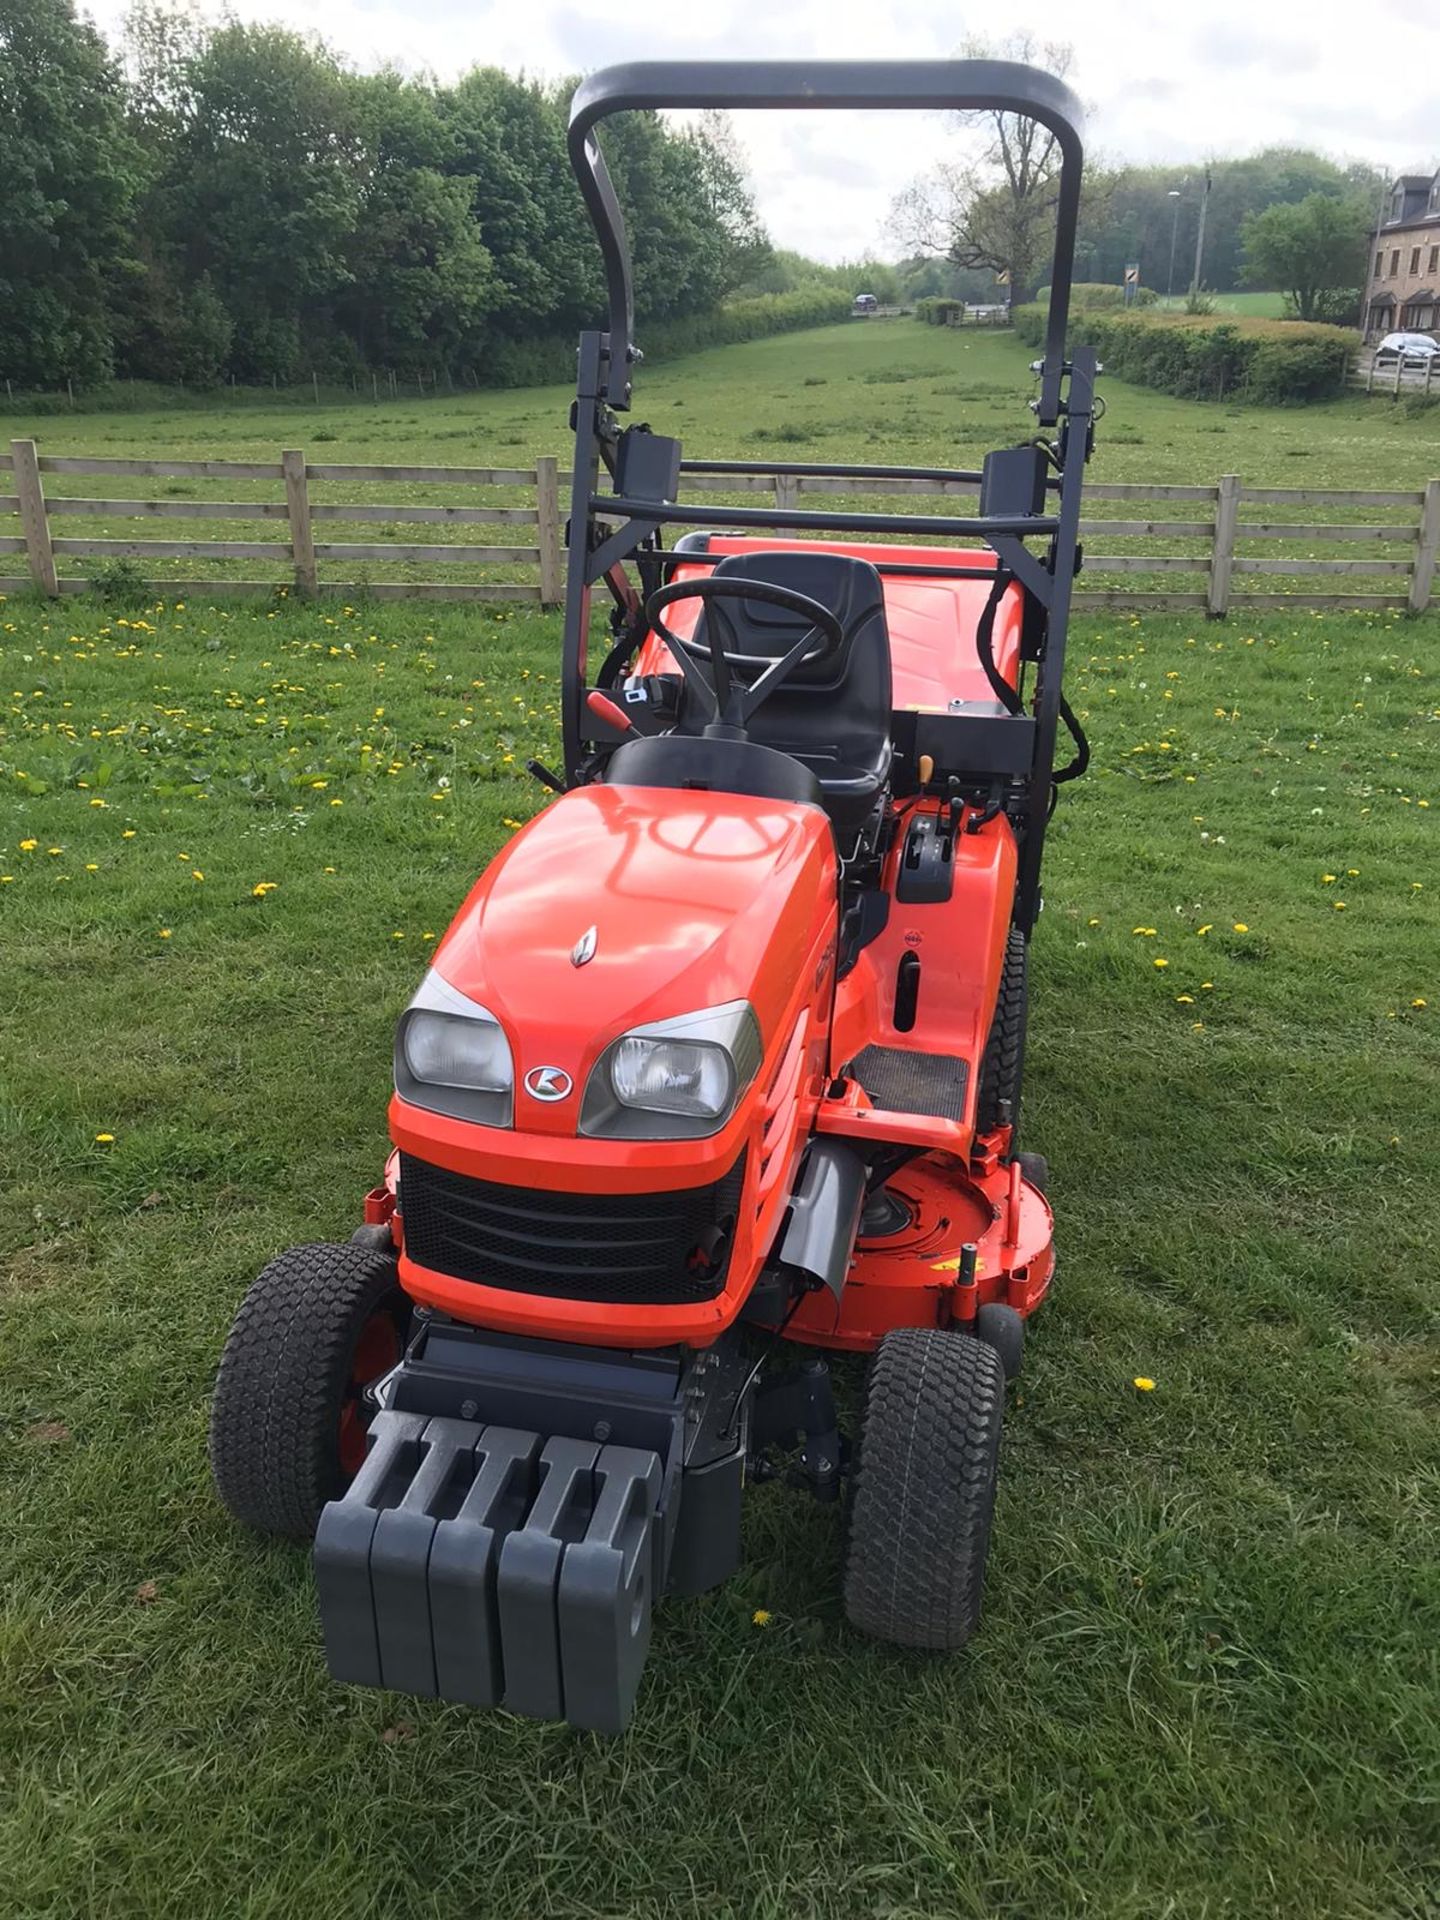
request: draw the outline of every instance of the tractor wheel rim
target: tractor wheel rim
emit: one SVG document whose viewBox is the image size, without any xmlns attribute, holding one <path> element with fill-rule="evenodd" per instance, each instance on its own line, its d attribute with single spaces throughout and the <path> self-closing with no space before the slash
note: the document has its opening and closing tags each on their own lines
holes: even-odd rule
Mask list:
<svg viewBox="0 0 1440 1920">
<path fill-rule="evenodd" d="M 350 1372 L 343 1395 L 339 1424 L 338 1447 L 340 1467 L 347 1481 L 354 1477 L 364 1459 L 371 1414 L 364 1400 L 364 1389 L 391 1369 L 400 1359 L 401 1343 L 396 1323 L 389 1313 L 382 1309 L 373 1313 L 361 1328 L 352 1357 Z"/>
</svg>

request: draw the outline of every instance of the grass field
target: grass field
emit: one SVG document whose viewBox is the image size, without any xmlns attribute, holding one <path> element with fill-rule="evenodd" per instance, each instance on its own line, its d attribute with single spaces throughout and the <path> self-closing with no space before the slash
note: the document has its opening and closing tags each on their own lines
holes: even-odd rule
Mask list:
<svg viewBox="0 0 1440 1920">
<path fill-rule="evenodd" d="M 1028 350 L 1004 333 L 930 328 L 901 318 L 785 336 L 643 369 L 636 416 L 681 437 L 692 456 L 977 465 L 985 451 L 1034 433 Z M 299 445 L 314 463 L 526 464 L 544 452 L 566 457 L 567 389 L 548 388 L 345 407 L 228 407 L 156 414 L 10 418 L 10 434 L 35 437 L 48 454 L 275 460 L 283 447 Z M 1323 406 L 1283 409 L 1190 403 L 1106 378 L 1101 385 L 1107 409 L 1091 471 L 1095 480 L 1210 484 L 1235 471 L 1252 487 L 1419 489 L 1440 464 L 1433 413 L 1359 393 Z M 279 500 L 279 482 L 48 475 L 49 497 L 164 497 L 192 502 Z M 53 525 L 60 536 L 123 539 L 170 537 L 222 541 L 284 538 L 284 524 L 218 517 L 165 522 L 58 515 Z M 314 502 L 532 505 L 531 493 L 398 483 L 312 483 Z M 319 530 L 325 540 L 369 542 L 390 537 L 479 545 L 495 542 L 495 527 L 333 522 Z M 326 560 L 321 579 L 367 582 L 474 579 L 478 570 L 447 563 Z M 170 582 L 239 577 L 280 584 L 289 574 L 286 561 L 195 559 L 147 561 L 152 577 Z M 1395 542 L 1355 541 L 1320 549 L 1299 537 L 1240 543 L 1242 556 L 1273 559 L 1310 554 L 1361 562 L 1404 559 Z M 1207 543 L 1175 536 L 1162 550 L 1195 559 L 1196 573 L 1117 576 L 1092 567 L 1086 587 L 1197 591 Z M 1268 521 L 1394 523 L 1415 510 L 1281 505 L 1263 509 Z M 1349 574 L 1336 584 L 1348 591 L 1403 592 L 1393 577 Z M 1145 518 L 1194 518 L 1193 502 L 1147 505 Z M 479 570 L 485 579 L 532 579 L 532 568 L 501 564 Z M 1156 550 L 1154 542 L 1118 537 L 1103 550 L 1124 555 Z M 1134 503 L 1095 503 L 1097 517 L 1134 518 Z M 1281 594 L 1301 584 L 1291 575 L 1245 582 Z M 688 495 L 754 506 L 754 496 L 730 496 L 687 486 Z M 886 504 L 859 494 L 833 500 L 836 509 Z M 95 572 L 102 562 L 65 558 L 61 572 Z"/>
<path fill-rule="evenodd" d="M 900 318 L 782 336 L 642 369 L 635 415 L 681 437 L 696 456 L 968 463 L 1032 427 L 1030 352 L 1006 332 L 933 328 Z M 314 461 L 514 464 L 544 452 L 568 456 L 566 420 L 572 390 L 554 387 L 342 406 L 226 407 L 179 412 L 3 418 L 4 437 L 34 437 L 44 452 L 135 457 L 269 459 L 283 446 L 301 445 Z M 1109 409 L 1091 472 L 1097 480 L 1212 481 L 1221 471 L 1240 471 L 1256 485 L 1407 487 L 1431 476 L 1437 459 L 1434 420 L 1361 395 L 1307 408 L 1256 408 L 1186 402 L 1106 378 L 1101 384 Z M 96 482 L 83 476 L 56 476 L 47 483 L 52 494 L 91 494 Z M 156 483 L 143 480 L 110 489 L 146 495 Z"/>
<path fill-rule="evenodd" d="M 1340 1916 L 1434 1915 L 1439 1636 L 1435 1147 L 1440 1134 L 1436 888 L 1437 622 L 1290 615 L 1256 625 L 1084 624 L 1074 637 L 1075 697 L 1093 733 L 1097 765 L 1058 816 L 1037 953 L 1028 1139 L 1052 1157 L 1062 1273 L 1010 1411 L 985 1630 L 953 1661 L 888 1654 L 843 1628 L 836 1585 L 838 1516 L 775 1484 L 750 1498 L 745 1572 L 711 1597 L 663 1606 L 634 1731 L 620 1744 L 326 1683 L 304 1552 L 242 1538 L 217 1509 L 203 1457 L 208 1394 L 227 1323 L 253 1270 L 287 1242 L 346 1233 L 381 1160 L 391 1025 L 474 871 L 544 796 L 516 770 L 530 750 L 554 751 L 555 624 L 459 610 L 214 609 L 169 600 L 141 615 L 1 608 L 0 916 L 8 962 L 0 1019 L 4 1399 L 0 1446 L 7 1524 L 0 1658 L 0 1878 L 7 1915 L 324 1916 L 837 1916 Z"/>
</svg>

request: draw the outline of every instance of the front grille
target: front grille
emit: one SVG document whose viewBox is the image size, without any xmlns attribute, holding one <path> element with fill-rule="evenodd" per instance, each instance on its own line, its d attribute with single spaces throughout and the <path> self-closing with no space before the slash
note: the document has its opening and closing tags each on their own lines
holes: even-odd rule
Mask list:
<svg viewBox="0 0 1440 1920">
<path fill-rule="evenodd" d="M 714 1298 L 724 1285 L 744 1175 L 744 1153 L 724 1178 L 710 1185 L 656 1193 L 595 1194 L 544 1190 L 476 1180 L 401 1154 L 399 1199 L 407 1255 L 423 1266 L 475 1284 L 550 1297 L 615 1303 L 686 1304 Z"/>
</svg>

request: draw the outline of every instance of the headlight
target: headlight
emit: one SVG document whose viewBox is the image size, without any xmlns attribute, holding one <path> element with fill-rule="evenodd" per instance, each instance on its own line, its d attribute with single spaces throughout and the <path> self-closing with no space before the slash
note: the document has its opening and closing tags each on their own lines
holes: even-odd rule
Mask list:
<svg viewBox="0 0 1440 1920">
<path fill-rule="evenodd" d="M 431 970 L 399 1022 L 395 1048 L 395 1085 L 403 1099 L 426 1109 L 486 1125 L 511 1125 L 513 1109 L 513 1062 L 507 1035 L 493 1015 Z"/>
<path fill-rule="evenodd" d="M 510 1089 L 513 1077 L 509 1048 L 501 1028 L 485 1020 L 417 1010 L 406 1024 L 402 1040 L 406 1064 L 414 1079 L 428 1085 L 502 1092 Z"/>
<path fill-rule="evenodd" d="M 648 1139 L 700 1137 L 716 1132 L 729 1119 L 741 1091 L 753 1077 L 763 1056 L 758 1024 L 751 1006 L 742 1000 L 632 1030 L 611 1045 L 592 1069 L 582 1108 L 580 1132 L 594 1136 Z"/>
<path fill-rule="evenodd" d="M 727 1111 L 733 1102 L 734 1066 L 730 1056 L 719 1046 L 688 1041 L 648 1038 L 633 1034 L 618 1042 L 611 1063 L 611 1083 L 616 1096 L 627 1107 L 714 1120 Z"/>
</svg>

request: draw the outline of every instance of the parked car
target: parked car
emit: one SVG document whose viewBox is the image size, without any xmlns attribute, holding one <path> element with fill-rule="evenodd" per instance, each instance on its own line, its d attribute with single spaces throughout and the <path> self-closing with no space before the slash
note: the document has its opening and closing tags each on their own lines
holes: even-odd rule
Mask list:
<svg viewBox="0 0 1440 1920">
<path fill-rule="evenodd" d="M 1396 331 L 1383 336 L 1375 351 L 1375 362 L 1399 359 L 1402 365 L 1422 365 L 1440 354 L 1440 343 L 1428 335 L 1416 332 Z"/>
<path fill-rule="evenodd" d="M 855 296 L 853 304 L 853 313 L 857 315 L 877 313 L 879 305 L 878 298 L 871 293 L 863 292 Z"/>
</svg>

